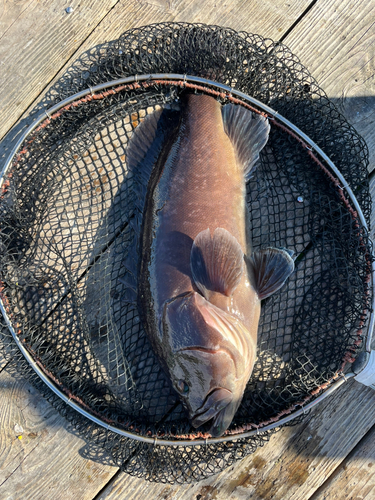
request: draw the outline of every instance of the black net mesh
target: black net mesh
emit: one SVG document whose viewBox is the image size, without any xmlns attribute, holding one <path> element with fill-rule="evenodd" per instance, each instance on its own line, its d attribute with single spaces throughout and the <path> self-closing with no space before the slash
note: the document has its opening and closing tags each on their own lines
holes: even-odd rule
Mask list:
<svg viewBox="0 0 375 500">
<path fill-rule="evenodd" d="M 0 268 L 2 301 L 16 334 L 43 372 L 66 396 L 106 424 L 159 440 L 159 445 L 136 441 L 101 428 L 69 408 L 43 386 L 46 394 L 92 442 L 111 451 L 114 462 L 128 472 L 151 480 L 167 482 L 198 480 L 217 472 L 264 444 L 272 431 L 232 441 L 187 446 L 159 446 L 161 439 L 207 437 L 207 428 L 193 429 L 177 396 L 160 367 L 142 327 L 132 291 L 137 281 L 125 264 L 138 259 L 135 243 L 140 230 L 133 217 L 136 178 L 127 171 L 126 150 L 134 129 L 145 116 L 161 106 L 178 100 L 185 85 L 147 82 L 141 85 L 117 87 L 75 102 L 48 119 L 26 139 L 3 180 L 0 208 L 1 245 Z M 317 160 L 293 134 L 278 125 L 276 120 L 254 176 L 248 183 L 247 197 L 254 250 L 271 245 L 294 250 L 296 270 L 281 291 L 263 302 L 259 328 L 257 360 L 242 403 L 230 427 L 229 434 L 262 427 L 316 397 L 341 373 L 346 362 L 352 362 L 361 350 L 371 291 L 369 285 L 371 251 L 366 233 L 345 190 L 328 174 L 325 163 Z M 260 37 L 213 26 L 182 24 L 162 24 L 131 30 L 97 54 L 84 71 L 65 82 L 57 101 L 100 83 L 136 74 L 173 73 L 203 76 L 231 86 L 267 104 L 294 123 L 324 150 L 348 181 L 369 223 L 371 206 L 367 178 L 367 150 L 365 144 L 330 101 L 294 55 L 285 46 Z M 3 331 L 3 344 L 12 347 L 12 339 Z M 222 93 L 217 97 L 224 103 L 232 97 Z M 39 387 L 41 380 L 30 374 Z"/>
</svg>

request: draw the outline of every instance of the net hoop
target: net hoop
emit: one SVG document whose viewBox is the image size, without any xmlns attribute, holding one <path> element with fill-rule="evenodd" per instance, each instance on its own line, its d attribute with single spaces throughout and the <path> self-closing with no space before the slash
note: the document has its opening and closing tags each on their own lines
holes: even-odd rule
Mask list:
<svg viewBox="0 0 375 500">
<path fill-rule="evenodd" d="M 358 217 L 363 228 L 368 229 L 363 212 L 354 194 L 339 170 L 321 148 L 297 127 L 273 109 L 254 98 L 223 84 L 195 76 L 162 73 L 158 74 L 136 75 L 96 85 L 71 96 L 40 114 L 19 139 L 8 159 L 0 176 L 0 181 L 3 191 L 6 187 L 8 170 L 25 150 L 18 151 L 26 138 L 39 127 L 45 127 L 61 114 L 72 106 L 78 106 L 86 100 L 100 99 L 111 93 L 120 91 L 127 85 L 132 85 L 133 89 L 156 84 L 177 85 L 183 87 L 190 86 L 199 90 L 217 95 L 243 105 L 259 113 L 258 109 L 277 126 L 284 127 L 287 132 L 295 138 L 306 148 L 307 152 L 321 168 L 325 169 L 324 165 L 318 160 L 317 155 L 328 165 L 331 171 L 326 172 L 334 186 L 341 191 L 341 198 L 346 203 L 353 218 Z M 332 379 L 321 386 L 302 402 L 296 403 L 290 408 L 283 411 L 279 418 L 275 417 L 269 422 L 252 430 L 241 431 L 236 429 L 229 434 L 219 438 L 165 440 L 161 436 L 149 437 L 126 431 L 103 421 L 85 409 L 80 402 L 65 394 L 50 374 L 39 365 L 22 343 L 12 325 L 6 310 L 7 308 L 2 294 L 0 294 L 0 307 L 9 329 L 18 347 L 35 372 L 56 395 L 82 415 L 98 425 L 119 435 L 158 446 L 195 446 L 229 441 L 246 438 L 274 429 L 283 425 L 309 410 L 339 387 L 348 379 L 356 375 L 352 373 L 346 373 L 344 378 L 342 371 L 345 363 Z M 365 349 L 369 352 L 374 326 L 374 314 L 370 319 Z M 371 269 L 372 284 L 374 282 L 375 266 L 369 257 L 369 265 Z M 354 207 L 349 208 L 350 204 L 344 194 L 345 190 Z M 325 391 L 312 401 L 307 402 L 323 390 Z M 373 298 L 372 310 L 375 310 L 375 299 Z"/>
</svg>

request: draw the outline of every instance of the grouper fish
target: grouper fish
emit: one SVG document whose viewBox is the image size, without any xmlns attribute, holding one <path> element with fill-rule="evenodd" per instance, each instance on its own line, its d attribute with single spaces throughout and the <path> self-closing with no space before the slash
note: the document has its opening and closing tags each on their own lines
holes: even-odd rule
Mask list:
<svg viewBox="0 0 375 500">
<path fill-rule="evenodd" d="M 128 147 L 128 163 L 135 176 L 144 176 L 143 182 L 147 187 L 137 204 L 143 216 L 139 244 L 138 291 L 138 307 L 143 325 L 154 350 L 187 412 L 195 429 L 208 421 L 212 437 L 221 436 L 228 428 L 240 404 L 255 362 L 261 301 L 279 289 L 295 267 L 289 252 L 283 249 L 267 248 L 253 253 L 247 221 L 246 183 L 268 138 L 270 128 L 268 120 L 239 105 L 228 104 L 223 106 L 212 96 L 187 93 L 180 98 L 180 111 L 160 110 L 150 115 L 136 128 Z"/>
</svg>

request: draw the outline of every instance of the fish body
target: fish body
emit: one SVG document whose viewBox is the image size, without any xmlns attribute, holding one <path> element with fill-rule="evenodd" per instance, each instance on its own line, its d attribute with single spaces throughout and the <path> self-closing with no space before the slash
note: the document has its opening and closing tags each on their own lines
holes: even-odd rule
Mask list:
<svg viewBox="0 0 375 500">
<path fill-rule="evenodd" d="M 247 229 L 246 180 L 268 137 L 269 126 L 267 121 L 238 106 L 223 107 L 211 96 L 188 94 L 183 99 L 179 119 L 165 139 L 150 176 L 145 200 L 140 249 L 141 255 L 138 276 L 138 302 L 143 324 L 154 349 L 188 412 L 193 425 L 197 427 L 212 419 L 211 434 L 218 437 L 228 428 L 240 403 L 255 362 L 258 325 L 261 299 L 280 287 L 292 270 L 294 262 L 284 250 L 269 249 L 256 255 L 252 253 Z M 149 138 L 143 141 L 152 143 L 156 135 L 157 119 L 151 125 L 146 123 L 142 135 Z M 130 151 L 137 149 L 140 142 L 139 134 Z M 145 151 L 152 145 L 142 146 Z"/>
</svg>

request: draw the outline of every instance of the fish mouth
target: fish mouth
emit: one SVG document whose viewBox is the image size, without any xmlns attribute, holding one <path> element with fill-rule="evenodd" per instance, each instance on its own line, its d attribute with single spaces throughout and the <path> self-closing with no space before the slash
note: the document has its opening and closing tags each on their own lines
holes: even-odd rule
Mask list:
<svg viewBox="0 0 375 500">
<path fill-rule="evenodd" d="M 207 395 L 203 404 L 192 417 L 192 425 L 196 428 L 202 425 L 211 419 L 216 417 L 214 422 L 213 427 L 215 427 L 215 423 L 219 416 L 228 405 L 232 402 L 233 398 L 233 394 L 229 390 L 221 388 L 214 389 Z"/>
</svg>

